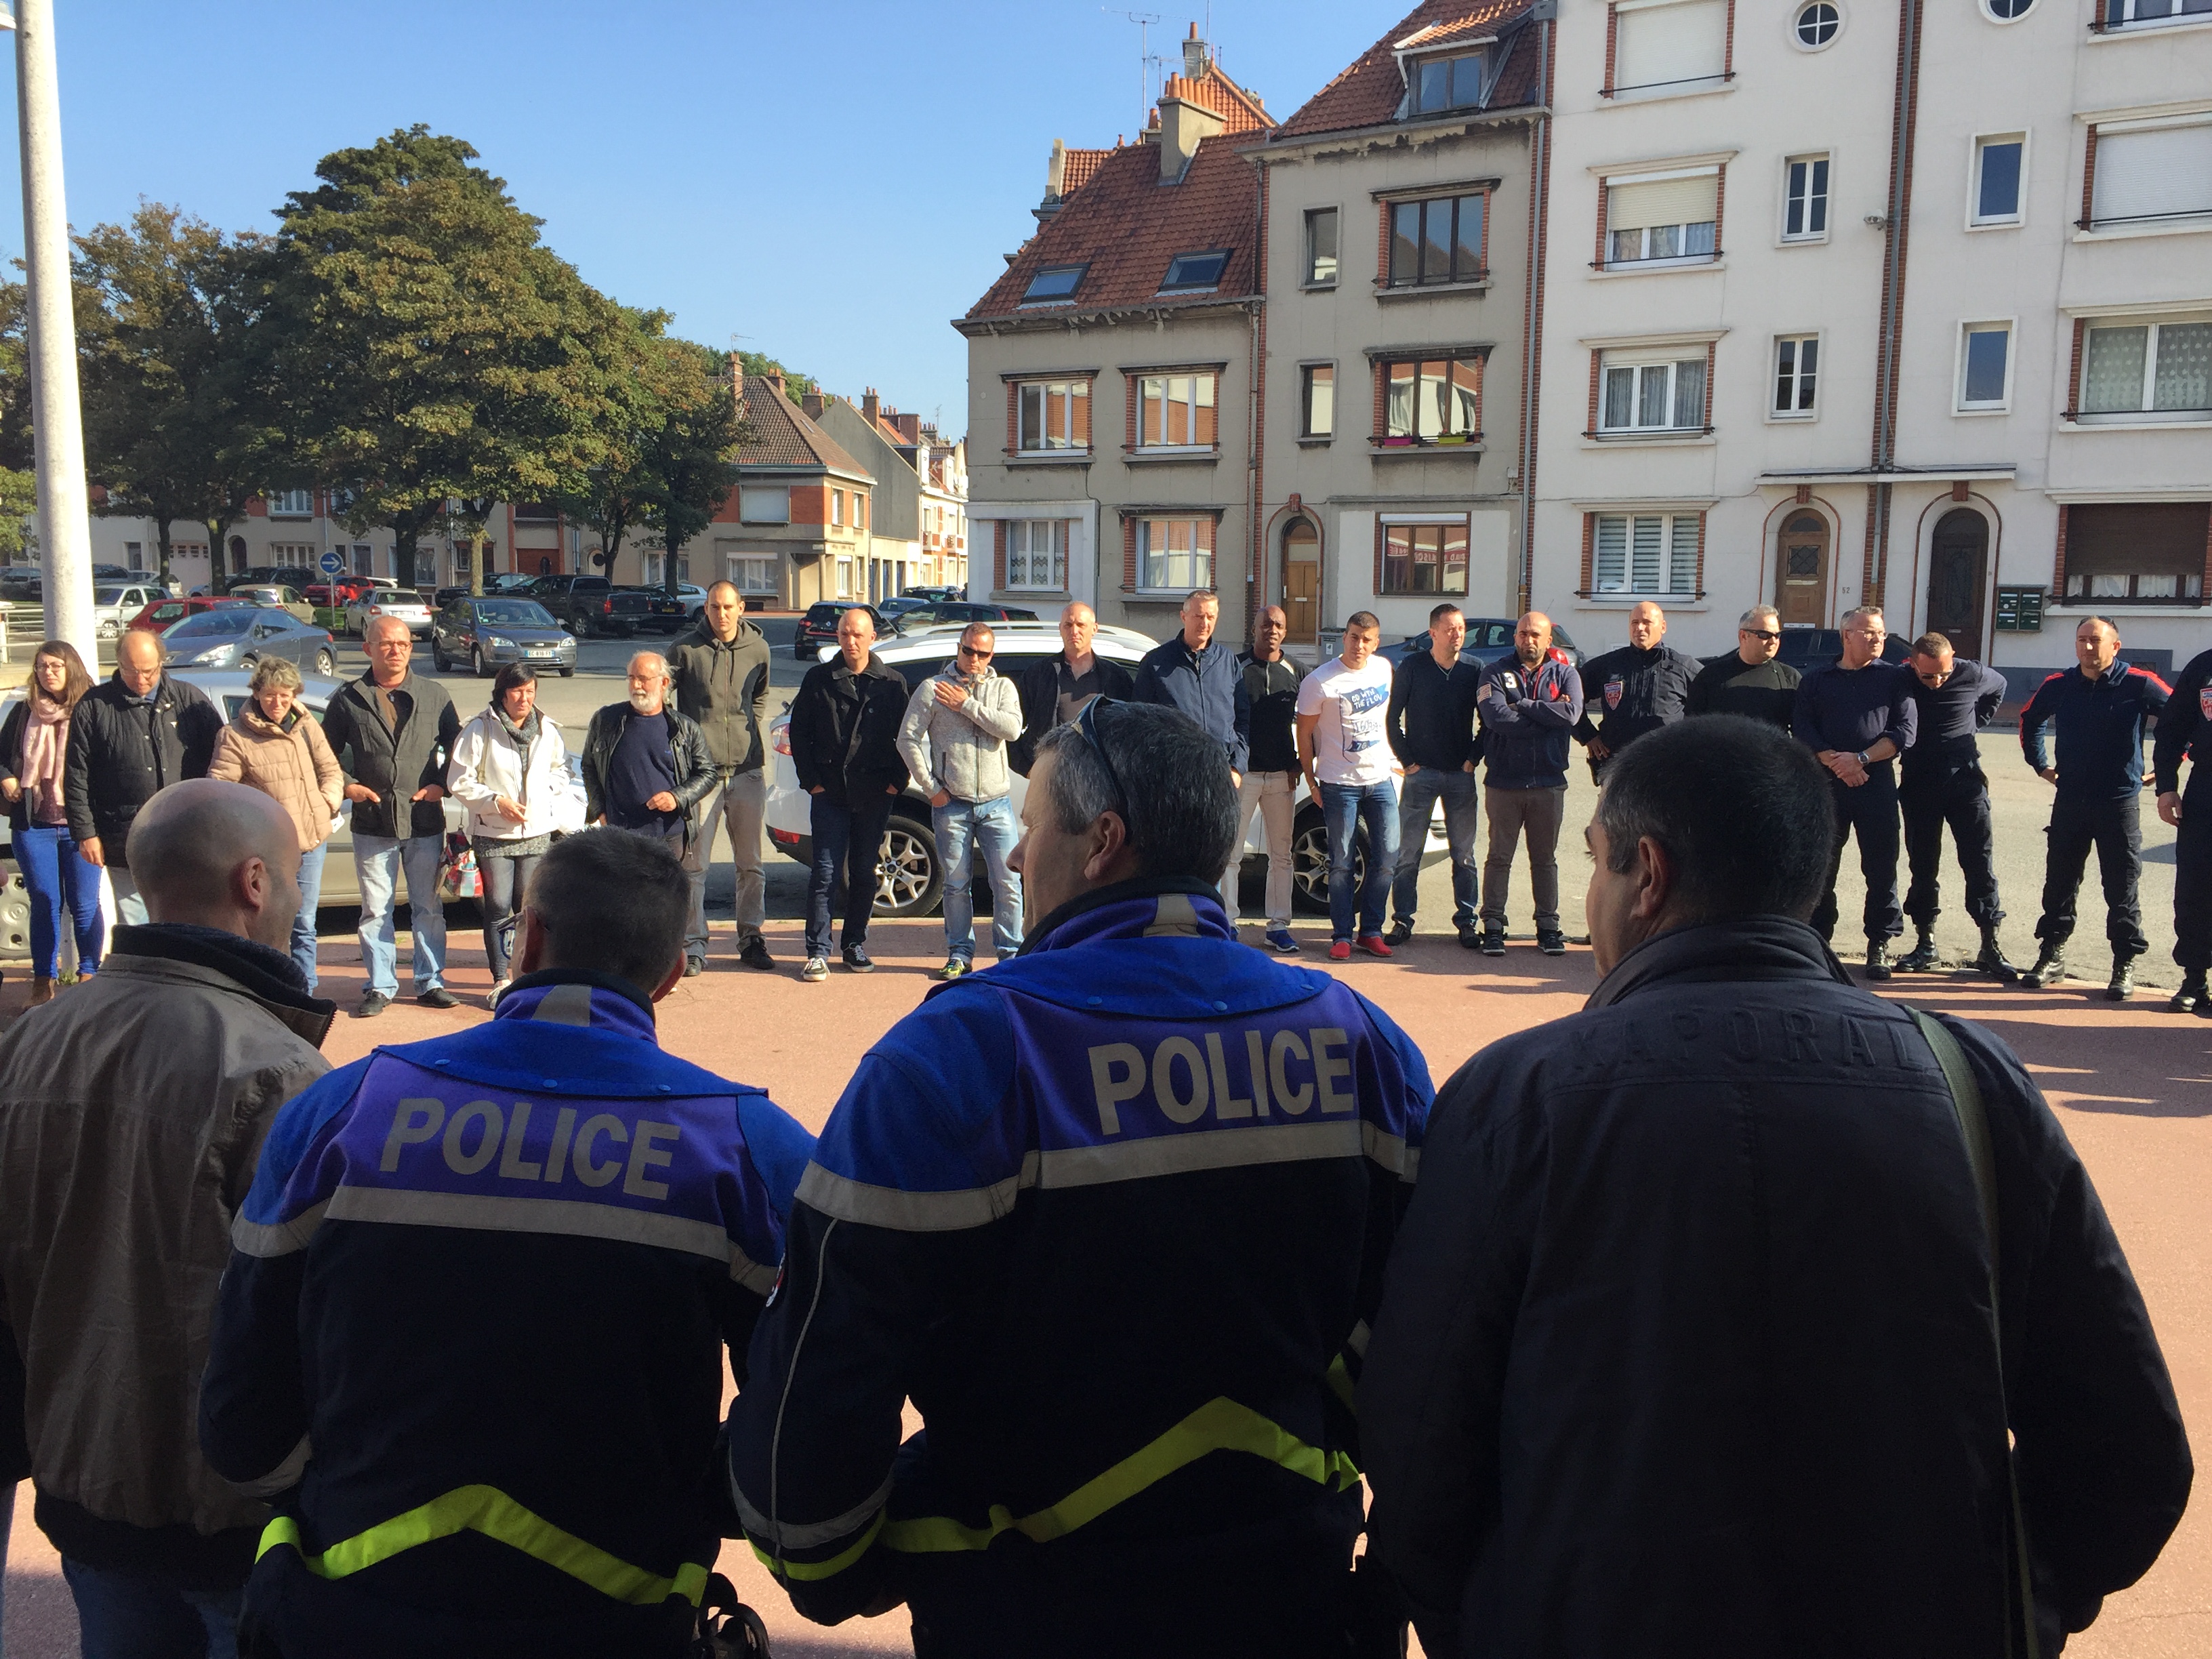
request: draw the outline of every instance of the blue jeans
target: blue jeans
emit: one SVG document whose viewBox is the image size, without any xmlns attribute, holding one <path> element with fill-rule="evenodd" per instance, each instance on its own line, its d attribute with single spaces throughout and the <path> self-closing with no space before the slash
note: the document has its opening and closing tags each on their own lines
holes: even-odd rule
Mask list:
<svg viewBox="0 0 2212 1659">
<path fill-rule="evenodd" d="M 441 984 L 446 948 L 445 921 L 438 884 L 443 848 L 443 836 L 422 836 L 401 840 L 356 835 L 352 844 L 362 897 L 359 938 L 371 989 L 389 997 L 397 994 L 394 913 L 398 882 L 403 866 L 411 915 L 413 981 L 417 995 Z"/>
<path fill-rule="evenodd" d="M 981 853 L 986 866 L 993 895 L 993 937 L 995 951 L 1002 958 L 1014 954 L 1022 945 L 1022 892 L 1019 875 L 1008 866 L 1008 856 L 1019 837 L 1019 826 L 1008 795 L 974 804 L 954 798 L 945 806 L 933 808 L 933 822 L 944 879 L 943 910 L 949 956 L 972 962 L 975 948 L 972 878 L 975 853 Z"/>
<path fill-rule="evenodd" d="M 1342 940 L 1380 935 L 1398 848 L 1399 815 L 1395 786 L 1388 781 L 1370 785 L 1333 784 L 1323 781 L 1321 787 L 1329 851 L 1328 898 L 1334 939 Z M 1352 885 L 1358 822 L 1365 821 L 1369 839 L 1364 878 L 1356 896 Z"/>
<path fill-rule="evenodd" d="M 847 896 L 840 944 L 848 950 L 864 944 L 878 890 L 881 844 L 894 798 L 887 793 L 857 811 L 818 794 L 810 796 L 812 859 L 805 928 L 805 945 L 809 957 L 827 958 L 830 953 L 832 896 L 841 867 L 846 875 Z"/>
<path fill-rule="evenodd" d="M 1443 803 L 1451 868 L 1455 929 L 1462 931 L 1475 924 L 1479 896 L 1476 847 L 1479 814 L 1479 785 L 1474 773 L 1423 766 L 1407 775 L 1402 787 L 1399 825 L 1400 840 L 1392 897 L 1394 917 L 1410 927 L 1417 915 L 1419 879 L 1426 837 L 1437 800 Z"/>
<path fill-rule="evenodd" d="M 72 923 L 80 975 L 95 971 L 105 943 L 105 921 L 101 912 L 99 870 L 76 854 L 75 841 L 65 826 L 28 828 L 15 834 L 14 852 L 29 898 L 32 971 L 35 976 L 50 979 L 57 976 L 61 915 L 66 901 Z"/>
<path fill-rule="evenodd" d="M 181 1590 L 138 1575 L 90 1567 L 64 1557 L 61 1567 L 77 1607 L 82 1659 L 237 1659 L 237 1625 L 243 1598 L 243 1587 L 226 1591 Z"/>
<path fill-rule="evenodd" d="M 317 918 L 320 888 L 329 843 L 327 839 L 301 855 L 296 878 L 301 893 L 301 906 L 291 931 L 291 957 L 306 976 L 308 990 L 312 993 L 317 986 Z"/>
</svg>

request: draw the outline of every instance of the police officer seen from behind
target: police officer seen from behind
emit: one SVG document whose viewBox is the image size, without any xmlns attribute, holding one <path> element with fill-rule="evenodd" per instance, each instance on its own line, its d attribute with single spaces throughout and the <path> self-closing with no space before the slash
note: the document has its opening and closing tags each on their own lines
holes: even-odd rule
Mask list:
<svg viewBox="0 0 2212 1659">
<path fill-rule="evenodd" d="M 2184 670 L 2159 720 L 2154 750 L 2157 809 L 2163 822 L 2178 828 L 2175 898 L 2175 960 L 2184 971 L 2183 984 L 2168 1004 L 2170 1011 L 2212 1018 L 2212 994 L 2208 994 L 2207 973 L 2212 967 L 2212 781 L 2204 781 L 2212 765 L 2212 650 L 2194 658 Z M 2191 763 L 2187 789 L 2181 785 L 2180 770 L 2185 757 Z"/>
<path fill-rule="evenodd" d="M 1062 653 L 1024 669 L 1016 680 L 1024 720 L 1022 734 L 1007 746 L 1009 764 L 1024 778 L 1028 775 L 1036 741 L 1046 732 L 1076 718 L 1084 704 L 1096 695 L 1127 700 L 1133 683 L 1127 668 L 1095 652 L 1092 646 L 1098 623 L 1093 608 L 1079 600 L 1064 606 L 1058 622 Z"/>
<path fill-rule="evenodd" d="M 1867 977 L 1880 981 L 1892 977 L 1887 943 L 1904 931 L 1896 878 L 1900 832 L 1893 759 L 1914 744 L 1919 712 L 1911 692 L 1916 683 L 1902 667 L 1880 660 L 1887 635 L 1881 611 L 1863 606 L 1843 617 L 1841 659 L 1804 675 L 1796 697 L 1793 720 L 1796 736 L 1810 749 L 1831 775 L 1834 822 L 1827 885 L 1811 922 L 1824 941 L 1831 941 L 1839 916 L 1834 886 L 1847 840 L 1856 832 L 1866 891 L 1863 911 Z"/>
<path fill-rule="evenodd" d="M 800 1188 L 782 1285 L 757 1334 L 729 1437 L 738 1508 L 756 1549 L 805 1616 L 824 1624 L 908 1604 L 917 1659 L 1216 1659 L 1224 1653 L 1301 1659 L 1346 1654 L 1352 1537 L 1361 1522 L 1356 1419 L 1346 1408 L 1431 1095 L 1421 1055 L 1387 1017 L 1334 979 L 1237 946 L 1217 896 L 1237 811 L 1218 739 L 1176 710 L 1100 701 L 1041 741 L 1023 810 L 1027 943 L 1015 961 L 936 988 L 865 1057 L 835 1109 Z M 902 1402 L 913 1399 L 925 1431 L 899 1445 Z"/>
<path fill-rule="evenodd" d="M 1964 879 L 1966 910 L 1981 931 L 1982 948 L 1972 968 L 2008 981 L 2019 972 L 2005 957 L 1997 934 L 2003 916 L 1994 867 L 1991 811 L 1976 733 L 1989 724 L 2008 691 L 2006 678 L 1977 661 L 1957 659 L 1949 639 L 1931 632 L 1915 641 L 1908 664 L 1917 713 L 1917 738 L 1901 758 L 1899 794 L 1911 881 L 1902 909 L 1918 931 L 1915 947 L 1894 964 L 1901 971 L 1929 971 L 1939 964 L 1933 932 L 1939 908 L 1942 830 L 1948 823 Z"/>
<path fill-rule="evenodd" d="M 1461 657 L 1468 627 L 1459 606 L 1444 602 L 1429 614 L 1429 648 L 1407 654 L 1395 671 L 1388 708 L 1389 741 L 1405 771 L 1400 797 L 1399 848 L 1392 890 L 1394 924 L 1385 940 L 1394 946 L 1409 942 L 1413 935 L 1421 861 L 1436 805 L 1443 801 L 1449 851 L 1455 929 L 1463 947 L 1478 948 L 1479 866 L 1476 854 L 1479 809 L 1475 766 L 1483 749 L 1475 728 L 1475 702 L 1481 685 L 1482 663 Z"/>
<path fill-rule="evenodd" d="M 1703 666 L 1698 659 L 1663 645 L 1668 623 L 1659 605 L 1646 599 L 1632 606 L 1628 617 L 1629 644 L 1584 661 L 1580 669 L 1585 695 L 1584 711 L 1573 735 L 1585 745 L 1593 779 L 1601 781 L 1607 762 L 1637 738 L 1686 717 L 1690 689 Z"/>
<path fill-rule="evenodd" d="M 1529 612 L 1516 624 L 1515 653 L 1486 666 L 1477 697 L 1486 769 L 1485 801 L 1491 825 L 1482 884 L 1480 950 L 1487 956 L 1503 956 L 1506 939 L 1506 912 L 1512 861 L 1526 832 L 1539 947 L 1546 955 L 1564 955 L 1565 943 L 1559 923 L 1557 844 L 1564 817 L 1570 734 L 1583 716 L 1583 692 L 1578 672 L 1565 653 L 1551 646 L 1552 621 L 1541 612 Z"/>
<path fill-rule="evenodd" d="M 2034 989 L 2067 978 L 2063 951 L 2075 929 L 2079 889 L 2093 845 L 2098 856 L 2113 961 L 2107 999 L 2124 1001 L 2133 994 L 2133 963 L 2148 947 L 2138 898 L 2142 847 L 2139 805 L 2146 727 L 2168 707 L 2169 688 L 2157 676 L 2120 659 L 2121 637 L 2111 620 L 2095 616 L 2078 626 L 2075 643 L 2079 669 L 2051 675 L 2021 714 L 2020 737 L 2027 763 L 2056 790 L 2050 824 L 2038 961 L 2020 982 Z M 2056 729 L 2057 752 L 2054 764 L 2045 727 Z"/>
<path fill-rule="evenodd" d="M 1402 1586 L 1431 1659 L 1498 1656 L 1917 1656 L 2051 1655 L 2154 1562 L 2185 1509 L 2192 1474 L 2187 1437 L 2148 1313 L 2084 1167 L 2021 1063 L 1989 1032 L 1946 1016 L 1927 1021 L 1852 984 L 1806 921 L 1823 890 L 1831 792 L 1821 768 L 1773 727 L 1726 716 L 1652 734 L 1612 765 L 1592 823 L 1587 915 L 1600 984 L 1583 1012 L 1490 1044 L 1441 1091 L 1358 1398 L 1373 1500 L 1369 1557 Z M 1990 1238 L 1960 1116 L 1978 1103 L 1997 1223 Z M 2015 1447 L 2027 1543 L 2013 1535 L 2008 1437 Z"/>
<path fill-rule="evenodd" d="M 1734 714 L 1766 722 L 1786 732 L 1792 730 L 1796 690 L 1802 680 L 1798 669 L 1778 659 L 1782 636 L 1778 612 L 1771 606 L 1759 605 L 1745 611 L 1740 619 L 1737 650 L 1732 653 L 1705 659 L 1692 685 L 1687 701 L 1688 714 Z"/>
<path fill-rule="evenodd" d="M 1295 734 L 1296 703 L 1302 675 L 1282 650 L 1288 623 L 1281 606 L 1262 606 L 1255 620 L 1252 649 L 1238 657 L 1249 707 L 1248 766 L 1239 783 L 1236 848 L 1224 877 L 1221 896 L 1232 929 L 1239 920 L 1243 852 L 1254 812 L 1261 817 L 1267 850 L 1266 943 L 1279 954 L 1298 954 L 1300 946 L 1291 933 L 1293 800 L 1301 770 Z"/>
<path fill-rule="evenodd" d="M 246 1595 L 247 1651 L 297 1659 L 681 1656 L 730 1514 L 716 1457 L 725 1350 L 742 1386 L 748 1339 L 775 1279 L 792 1195 L 811 1139 L 763 1094 L 672 1057 L 658 1046 L 653 1007 L 683 975 L 691 894 L 678 844 L 618 830 L 596 830 L 556 842 L 529 883 L 510 985 L 489 1022 L 452 1036 L 379 1050 L 323 1078 L 277 1113 L 233 1232 L 200 1402 L 200 1443 L 217 1471 L 276 1503 Z"/>
</svg>

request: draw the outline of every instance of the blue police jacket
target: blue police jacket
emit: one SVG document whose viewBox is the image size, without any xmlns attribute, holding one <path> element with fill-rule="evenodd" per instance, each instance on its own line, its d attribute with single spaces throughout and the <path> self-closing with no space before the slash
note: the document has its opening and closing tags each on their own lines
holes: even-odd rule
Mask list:
<svg viewBox="0 0 2212 1659">
<path fill-rule="evenodd" d="M 1571 732 L 1583 717 L 1585 700 L 1579 672 L 1563 651 L 1553 647 L 1532 671 L 1510 654 L 1485 666 L 1477 700 L 1488 787 L 1509 790 L 1566 787 Z"/>
<path fill-rule="evenodd" d="M 2079 802 L 2129 800 L 2140 793 L 2143 773 L 2143 746 L 2149 723 L 2165 709 L 2171 689 L 2155 674 L 2118 659 L 2094 680 L 2074 668 L 2048 676 L 2021 712 L 2020 734 L 2025 759 L 2038 772 L 2052 765 L 2045 727 L 2056 728 L 2058 795 Z"/>
<path fill-rule="evenodd" d="M 1212 887 L 1182 878 L 1121 883 L 1060 908 L 1007 963 L 937 988 L 868 1053 L 834 1112 L 799 1188 L 784 1280 L 754 1340 L 750 1387 L 733 1408 L 729 1440 L 737 1508 L 757 1550 L 808 1617 L 830 1623 L 890 1595 L 908 1601 L 918 1631 L 966 1655 L 1115 1652 L 1306 1651 L 1310 1629 L 1276 1640 L 1270 1624 L 1342 1583 L 1358 1520 L 1355 1424 L 1346 1407 L 1397 1219 L 1410 1193 L 1432 1089 L 1420 1053 L 1383 1013 L 1328 975 L 1284 966 L 1237 942 Z M 901 1402 L 912 1399 L 927 1425 L 901 1452 Z"/>
<path fill-rule="evenodd" d="M 623 981 L 556 970 L 517 979 L 489 1024 L 453 1036 L 386 1048 L 327 1075 L 280 1110 L 234 1229 L 201 1400 L 202 1447 L 217 1471 L 276 1501 L 247 1592 L 248 1619 L 288 1654 L 681 1654 L 727 1514 L 716 1455 L 725 1346 L 738 1367 L 781 1255 L 785 1219 L 812 1139 L 763 1094 L 662 1053 L 649 1006 Z"/>
</svg>

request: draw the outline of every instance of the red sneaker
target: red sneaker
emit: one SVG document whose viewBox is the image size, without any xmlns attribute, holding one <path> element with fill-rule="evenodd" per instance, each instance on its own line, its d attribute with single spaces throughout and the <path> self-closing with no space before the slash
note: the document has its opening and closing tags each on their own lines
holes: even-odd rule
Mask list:
<svg viewBox="0 0 2212 1659">
<path fill-rule="evenodd" d="M 1381 935 L 1362 937 L 1357 941 L 1360 949 L 1371 956 L 1385 958 L 1394 956 L 1393 949 Z"/>
<path fill-rule="evenodd" d="M 1334 961 L 1348 961 L 1352 954 L 1352 945 L 1349 940 L 1337 939 L 1332 942 L 1328 951 L 1329 958 Z"/>
</svg>

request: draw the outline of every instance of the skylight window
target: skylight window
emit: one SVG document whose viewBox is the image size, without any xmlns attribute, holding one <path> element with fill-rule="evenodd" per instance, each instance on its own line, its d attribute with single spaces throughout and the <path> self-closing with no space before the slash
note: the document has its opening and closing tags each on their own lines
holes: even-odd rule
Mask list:
<svg viewBox="0 0 2212 1659">
<path fill-rule="evenodd" d="M 1212 289 L 1218 284 L 1230 255 L 1228 249 L 1177 254 L 1171 261 L 1160 291 Z"/>
<path fill-rule="evenodd" d="M 1062 301 L 1070 298 L 1079 286 L 1087 269 L 1087 264 L 1072 264 L 1043 268 L 1035 276 L 1023 296 L 1023 303 Z"/>
</svg>

